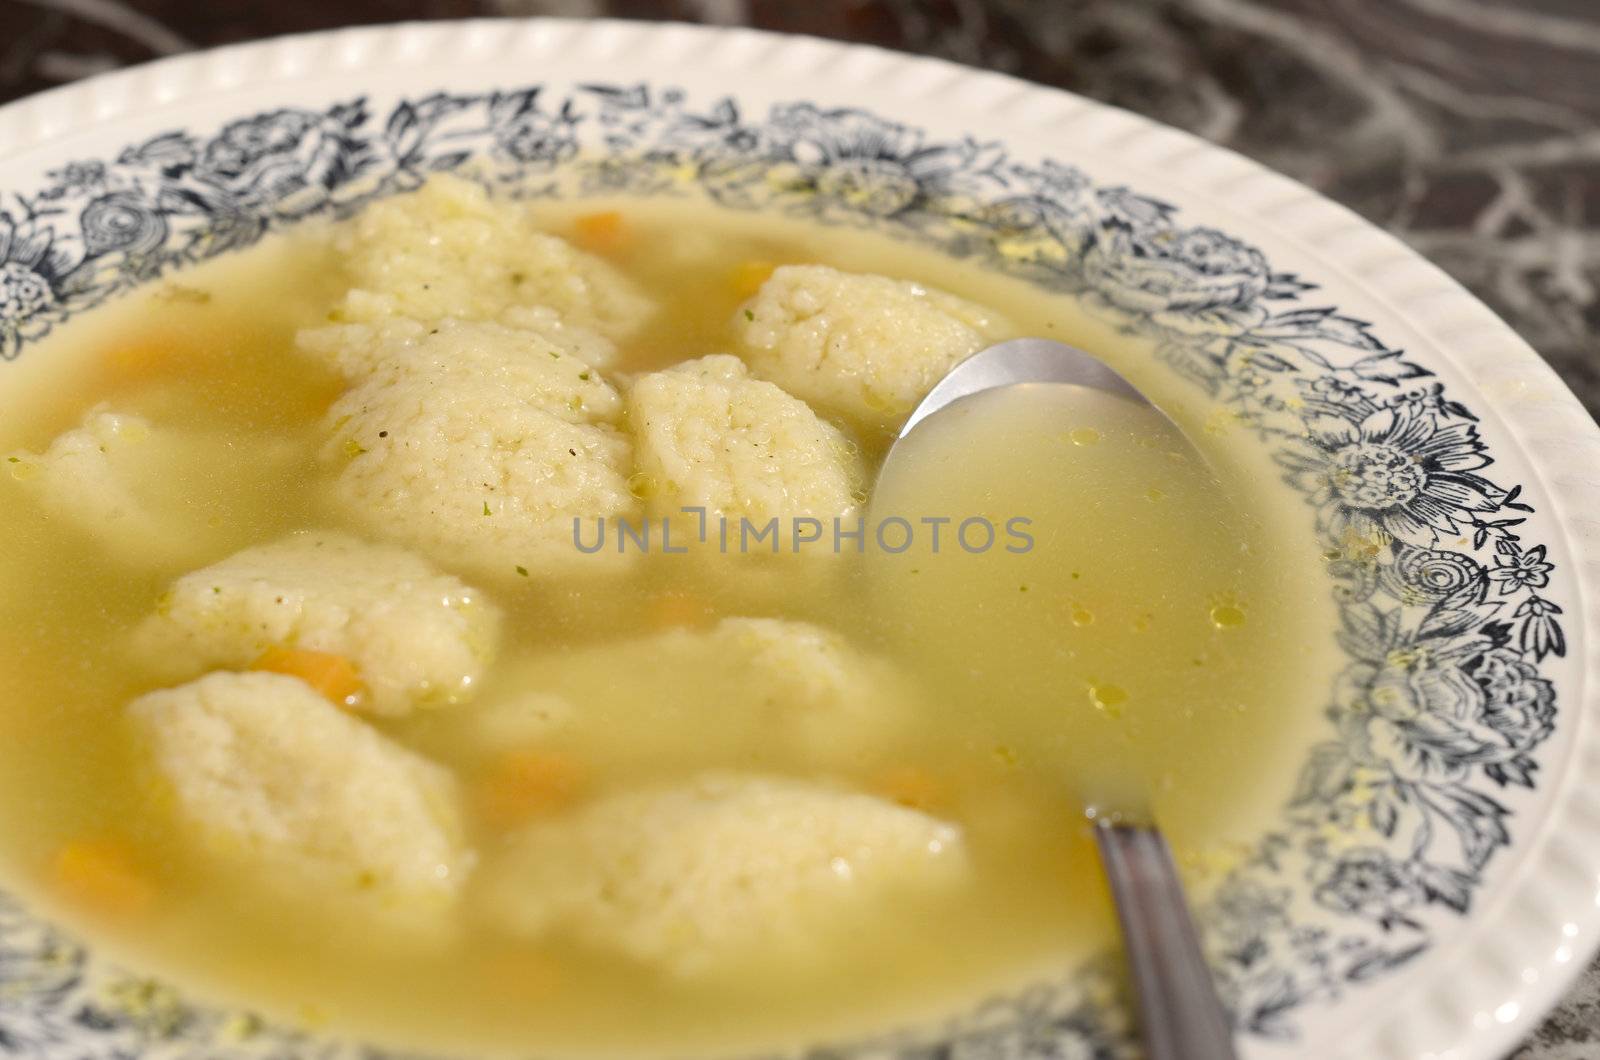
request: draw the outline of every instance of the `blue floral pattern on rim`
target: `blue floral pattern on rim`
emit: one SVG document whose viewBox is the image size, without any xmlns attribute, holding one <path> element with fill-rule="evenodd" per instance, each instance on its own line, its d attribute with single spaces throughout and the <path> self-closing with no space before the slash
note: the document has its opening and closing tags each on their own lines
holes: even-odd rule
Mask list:
<svg viewBox="0 0 1600 1060">
<path fill-rule="evenodd" d="M 1185 226 L 1176 208 L 1123 187 L 1098 187 L 1080 169 L 1051 160 L 1021 161 L 997 143 L 940 140 L 861 110 L 788 103 L 751 118 L 730 98 L 696 110 L 680 90 L 596 83 L 555 98 L 541 87 L 477 94 L 438 93 L 401 102 L 376 122 L 364 98 L 320 110 L 283 108 L 233 121 L 208 137 L 176 131 L 51 172 L 48 185 L 0 210 L 0 356 L 10 359 L 65 320 L 132 286 L 236 248 L 310 214 L 348 215 L 373 197 L 417 187 L 432 171 L 460 170 L 517 195 L 706 195 L 729 208 L 770 210 L 884 231 L 1075 296 L 1087 309 L 1152 342 L 1158 357 L 1217 399 L 1272 450 L 1288 482 L 1308 499 L 1336 586 L 1347 662 L 1330 697 L 1328 737 L 1314 748 L 1287 812 L 1218 887 L 1202 914 L 1213 969 L 1240 1031 L 1291 1037 L 1296 1009 L 1402 965 L 1431 945 L 1423 910 L 1467 912 L 1492 856 L 1510 842 L 1505 789 L 1535 787 L 1539 747 L 1555 730 L 1555 690 L 1539 665 L 1567 650 L 1545 545 L 1525 545 L 1518 531 L 1533 508 L 1482 473 L 1492 463 L 1471 411 L 1359 319 L 1307 301 L 1315 285 L 1274 268 L 1261 250 L 1213 228 Z M 374 1055 L 190 1004 L 162 985 L 110 968 L 0 895 L 0 1051 L 40 1057 Z M 829 1055 L 1113 1057 L 1133 1049 L 1112 966 L 1098 961 L 1019 995 L 997 998 L 943 1026 L 827 1050 Z"/>
</svg>

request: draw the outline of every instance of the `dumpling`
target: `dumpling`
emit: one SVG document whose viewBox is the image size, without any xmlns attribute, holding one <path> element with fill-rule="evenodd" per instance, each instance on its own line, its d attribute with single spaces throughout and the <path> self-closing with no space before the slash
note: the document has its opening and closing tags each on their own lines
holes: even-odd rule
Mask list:
<svg viewBox="0 0 1600 1060">
<path fill-rule="evenodd" d="M 207 844 L 262 864 L 288 868 L 370 897 L 384 905 L 453 902 L 472 866 L 473 856 L 464 842 L 455 783 L 447 771 L 394 743 L 332 705 L 299 679 L 279 674 L 221 672 L 175 688 L 148 693 L 130 703 L 127 714 L 148 745 L 155 769 L 174 795 L 178 815 L 196 829 Z"/>
<path fill-rule="evenodd" d="M 441 561 L 504 580 L 525 572 L 558 574 L 616 566 L 621 557 L 610 548 L 588 555 L 577 547 L 580 522 L 585 542 L 594 539 L 597 520 L 636 516 L 638 503 L 628 484 L 632 466 L 631 443 L 618 424 L 623 399 L 591 366 L 526 332 L 493 324 L 448 321 L 408 349 L 397 352 L 335 403 L 328 414 L 329 436 L 323 459 L 338 469 L 332 496 L 347 517 L 371 534 L 414 547 Z"/>
<path fill-rule="evenodd" d="M 439 727 L 445 745 L 458 756 L 480 762 L 541 747 L 562 739 L 579 720 L 579 711 L 570 701 L 553 693 L 521 687 L 517 667 L 510 667 L 508 685 L 516 690 L 500 695 L 490 695 Z"/>
<path fill-rule="evenodd" d="M 170 548 L 182 548 L 182 522 L 153 510 L 166 506 L 149 494 L 159 488 L 159 480 L 150 471 L 161 462 L 162 446 L 152 438 L 152 426 L 144 418 L 99 408 L 91 411 L 80 426 L 57 436 L 43 453 L 18 452 L 10 455 L 11 472 L 50 514 L 101 540 L 113 553 L 133 558 L 142 553 L 157 559 Z"/>
<path fill-rule="evenodd" d="M 817 761 L 851 766 L 864 762 L 914 719 L 918 697 L 914 685 L 893 663 L 857 648 L 841 634 L 810 623 L 782 619 L 727 617 L 708 629 L 681 628 L 591 647 L 557 649 L 511 662 L 509 686 L 538 691 L 571 705 L 556 733 L 563 745 L 586 759 L 628 765 L 667 756 L 686 763 L 757 759 L 776 750 L 799 751 Z M 473 715 L 500 712 L 514 718 L 522 709 L 489 696 L 473 708 Z M 649 717 L 650 741 L 639 744 L 632 739 L 642 717 Z"/>
<path fill-rule="evenodd" d="M 760 952 L 802 955 L 818 938 L 867 916 L 898 893 L 933 894 L 960 885 L 970 870 L 960 827 L 879 798 L 822 783 L 752 775 L 710 773 L 675 786 L 627 792 L 597 801 L 569 816 L 535 824 L 513 837 L 503 860 L 490 871 L 485 894 L 490 915 L 510 930 L 533 937 L 557 930 L 681 975 L 701 974 Z"/>
<path fill-rule="evenodd" d="M 774 384 L 749 378 L 747 367 L 736 356 L 708 356 L 642 377 L 627 392 L 627 420 L 636 445 L 636 466 L 646 486 L 648 509 L 660 518 L 681 520 L 687 530 L 699 527 L 695 516 L 682 516 L 683 507 L 704 509 L 708 519 L 746 520 L 758 527 L 777 519 L 776 549 L 790 552 L 796 517 L 817 519 L 827 530 L 816 549 L 827 551 L 834 519 L 851 512 L 863 487 L 864 471 L 853 444 L 806 405 Z"/>
<path fill-rule="evenodd" d="M 840 416 L 871 434 L 891 434 L 927 392 L 957 363 L 1008 333 L 1009 327 L 994 311 L 920 284 L 869 274 L 853 274 L 817 264 L 779 267 L 734 317 L 744 356 L 756 376 L 771 381 L 820 410 Z"/>
<path fill-rule="evenodd" d="M 179 677 L 220 667 L 246 667 L 272 647 L 299 648 L 342 655 L 354 664 L 367 691 L 364 706 L 379 714 L 400 715 L 416 706 L 450 703 L 472 694 L 496 652 L 500 618 L 498 608 L 474 589 L 403 549 L 363 542 L 342 533 L 321 531 L 294 534 L 273 543 L 252 548 L 178 579 L 134 635 L 134 650 L 156 667 Z"/>
<path fill-rule="evenodd" d="M 192 563 L 226 549 L 240 531 L 214 518 L 231 505 L 209 506 L 204 499 L 235 500 L 268 488 L 266 481 L 306 455 L 303 446 L 284 437 L 264 435 L 252 440 L 255 475 L 224 474 L 232 456 L 225 450 L 239 441 L 224 434 L 159 426 L 142 417 L 101 406 L 91 410 L 79 425 L 57 436 L 41 454 L 23 450 L 7 454 L 6 466 L 23 491 L 34 498 L 50 518 L 88 536 L 119 561 L 132 566 L 169 568 Z"/>
<path fill-rule="evenodd" d="M 412 193 L 393 196 L 367 206 L 335 236 L 335 247 L 352 279 L 351 295 L 334 313 L 335 320 L 372 325 L 398 318 L 431 326 L 449 318 L 512 323 L 504 314 L 518 308 L 547 307 L 565 325 L 617 341 L 634 336 L 656 311 L 655 302 L 613 265 L 541 230 L 526 204 L 493 199 L 476 183 L 448 174 L 437 174 Z"/>
<path fill-rule="evenodd" d="M 352 381 L 370 374 L 388 357 L 412 347 L 436 331 L 440 323 L 402 316 L 392 307 L 393 298 L 354 290 L 346 297 L 344 315 L 354 320 L 301 330 L 296 337 L 296 346 Z M 612 363 L 618 350 L 613 342 L 591 330 L 567 323 L 556 311 L 546 306 L 514 307 L 500 314 L 496 322 L 511 331 L 527 333 L 526 349 L 541 352 L 552 349 L 599 369 Z"/>
</svg>

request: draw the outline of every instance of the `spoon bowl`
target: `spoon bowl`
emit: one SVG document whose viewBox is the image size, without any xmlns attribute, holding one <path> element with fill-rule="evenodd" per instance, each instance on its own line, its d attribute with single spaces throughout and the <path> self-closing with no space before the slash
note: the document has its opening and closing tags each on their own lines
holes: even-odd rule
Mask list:
<svg viewBox="0 0 1600 1060">
<path fill-rule="evenodd" d="M 999 343 L 979 351 L 956 366 L 938 382 L 915 408 L 898 433 L 897 440 L 904 438 L 923 420 L 959 399 L 1003 386 L 1046 383 L 1077 386 L 1154 407 L 1154 403 L 1115 370 L 1087 352 L 1058 341 L 1035 338 L 1022 338 Z"/>
</svg>

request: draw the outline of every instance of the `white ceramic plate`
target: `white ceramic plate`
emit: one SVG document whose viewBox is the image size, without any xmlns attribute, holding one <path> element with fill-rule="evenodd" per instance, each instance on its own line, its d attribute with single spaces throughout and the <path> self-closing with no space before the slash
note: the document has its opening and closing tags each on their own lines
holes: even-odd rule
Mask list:
<svg viewBox="0 0 1600 1060">
<path fill-rule="evenodd" d="M 708 194 L 734 208 L 780 210 L 879 229 L 1036 280 L 1152 339 L 1161 359 L 1222 401 L 1273 450 L 1331 548 L 1350 527 L 1394 536 L 1375 566 L 1346 563 L 1340 588 L 1347 662 L 1296 799 L 1204 912 L 1215 969 L 1249 1057 L 1495 1058 L 1554 1001 L 1600 939 L 1600 796 L 1584 782 L 1600 765 L 1594 707 L 1600 432 L 1546 365 L 1480 303 L 1395 240 L 1292 182 L 1183 134 L 1072 96 L 949 64 L 799 38 L 667 25 L 533 21 L 419 25 L 308 36 L 183 57 L 101 77 L 0 109 L 0 387 L 24 374 L 34 340 L 109 296 L 313 214 L 344 209 L 472 158 L 501 179 L 553 193 Z M 143 983 L 0 896 L 0 1051 L 33 1057 L 358 1055 L 360 1047 L 257 1024 Z M 1091 968 L 927 1027 L 834 1046 L 838 1055 L 1032 1056 L 1120 1055 L 1130 1032 Z"/>
</svg>

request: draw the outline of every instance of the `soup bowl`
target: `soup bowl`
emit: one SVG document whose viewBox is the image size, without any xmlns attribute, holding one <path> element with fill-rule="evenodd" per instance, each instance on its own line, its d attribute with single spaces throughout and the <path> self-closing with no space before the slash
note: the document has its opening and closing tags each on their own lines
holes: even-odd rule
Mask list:
<svg viewBox="0 0 1600 1060">
<path fill-rule="evenodd" d="M 182 57 L 93 79 L 0 109 L 0 388 L 21 385 L 43 337 L 106 301 L 313 217 L 336 216 L 465 164 L 527 195 L 687 197 L 877 231 L 1034 282 L 1137 337 L 1161 367 L 1227 409 L 1235 428 L 1272 456 L 1330 557 L 1343 657 L 1317 738 L 1305 748 L 1297 789 L 1262 811 L 1267 824 L 1197 909 L 1217 983 L 1247 1057 L 1496 1057 L 1518 1039 L 1581 969 L 1600 938 L 1600 795 L 1584 776 L 1600 766 L 1595 720 L 1600 431 L 1545 364 L 1481 303 L 1397 241 L 1295 183 L 1184 134 L 1067 94 L 948 64 L 801 38 L 685 26 L 537 20 L 413 25 L 305 36 Z M 30 1056 L 378 1056 L 391 1046 L 339 1039 L 193 998 L 0 893 L 0 1051 Z M 1137 1051 L 1114 963 L 1099 960 L 923 1025 L 804 1049 L 828 1056 L 1115 1056 Z M 1351 538 L 1381 542 L 1368 561 L 1339 557 Z"/>
</svg>

